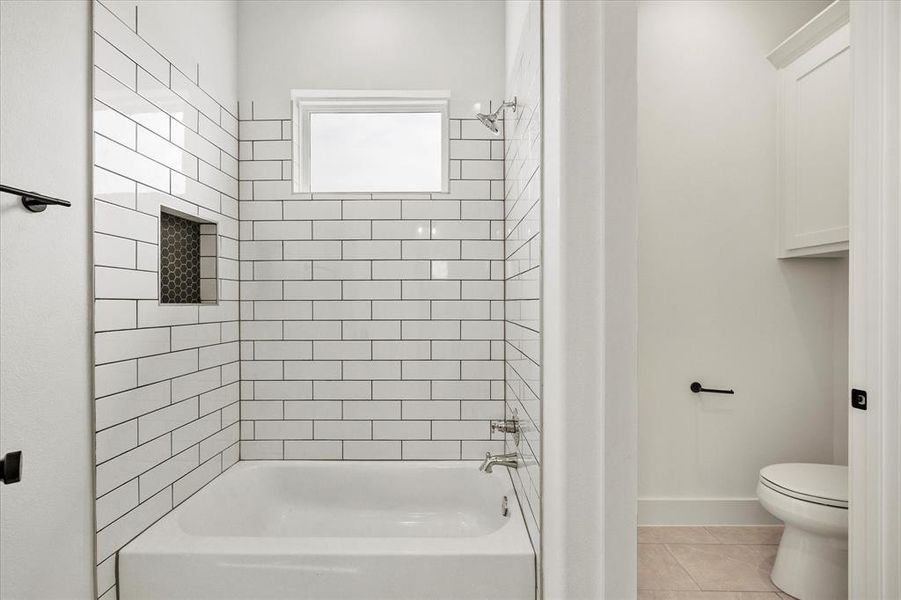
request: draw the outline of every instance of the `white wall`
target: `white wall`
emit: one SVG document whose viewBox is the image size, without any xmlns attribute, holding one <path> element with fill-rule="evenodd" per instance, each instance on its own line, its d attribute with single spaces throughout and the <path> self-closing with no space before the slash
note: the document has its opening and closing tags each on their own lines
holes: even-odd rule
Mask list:
<svg viewBox="0 0 901 600">
<path fill-rule="evenodd" d="M 777 214 L 776 129 L 776 73 L 765 57 L 770 50 L 827 4 L 823 2 L 665 2 L 641 2 L 639 16 L 640 332 L 640 495 L 643 521 L 765 519 L 754 501 L 757 470 L 766 464 L 791 461 L 828 462 L 842 459 L 834 399 L 835 348 L 846 343 L 846 332 L 834 321 L 833 292 L 842 293 L 833 280 L 846 272 L 845 261 L 830 259 L 776 259 Z M 710 387 L 734 387 L 735 396 L 690 394 L 688 386 L 695 379 Z"/>
<path fill-rule="evenodd" d="M 388 1 L 375 2 L 341 2 L 327 1 L 281 2 L 263 1 L 241 2 L 239 6 L 239 101 L 256 101 L 258 109 L 268 103 L 287 104 L 290 90 L 296 88 L 348 89 L 448 89 L 452 91 L 451 115 L 470 114 L 474 102 L 499 101 L 504 89 L 504 2 L 500 0 L 481 2 L 459 1 Z"/>
<path fill-rule="evenodd" d="M 22 482 L 0 487 L 0 598 L 90 598 L 93 593 L 92 426 L 91 380 L 90 251 L 89 123 L 90 99 L 90 4 L 86 2 L 3 2 L 0 6 L 0 181 L 5 184 L 71 200 L 72 208 L 52 207 L 40 214 L 27 213 L 16 196 L 2 194 L 0 204 L 0 453 L 23 450 Z"/>
<path fill-rule="evenodd" d="M 543 378 L 542 503 L 542 556 L 545 599 L 635 598 L 636 577 L 637 315 L 637 265 L 636 64 L 637 1 L 619 2 L 550 2 L 543 4 L 544 124 L 543 140 L 542 371 Z"/>
</svg>

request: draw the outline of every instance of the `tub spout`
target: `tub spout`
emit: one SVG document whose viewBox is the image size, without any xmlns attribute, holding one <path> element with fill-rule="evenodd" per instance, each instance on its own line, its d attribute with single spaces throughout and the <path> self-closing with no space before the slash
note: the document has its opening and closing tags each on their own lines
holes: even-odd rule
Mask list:
<svg viewBox="0 0 901 600">
<path fill-rule="evenodd" d="M 497 465 L 509 468 L 518 468 L 517 454 L 515 452 L 495 455 L 487 452 L 484 460 L 480 467 L 480 471 L 487 473 L 493 473 L 493 467 Z"/>
</svg>

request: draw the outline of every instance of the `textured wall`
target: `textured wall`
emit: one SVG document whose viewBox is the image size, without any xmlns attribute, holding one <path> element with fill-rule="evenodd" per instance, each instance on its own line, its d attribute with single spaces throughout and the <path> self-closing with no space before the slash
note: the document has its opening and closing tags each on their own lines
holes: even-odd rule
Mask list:
<svg viewBox="0 0 901 600">
<path fill-rule="evenodd" d="M 90 248 L 90 3 L 85 0 L 60 3 L 21 1 L 0 1 L 0 183 L 70 200 L 71 208 L 51 207 L 40 213 L 27 212 L 16 195 L 0 194 L 0 452 L 23 451 L 22 482 L 12 485 L 0 485 L 0 597 L 20 600 L 91 596 L 93 591 L 92 434 L 90 288 L 91 267 Z"/>
</svg>

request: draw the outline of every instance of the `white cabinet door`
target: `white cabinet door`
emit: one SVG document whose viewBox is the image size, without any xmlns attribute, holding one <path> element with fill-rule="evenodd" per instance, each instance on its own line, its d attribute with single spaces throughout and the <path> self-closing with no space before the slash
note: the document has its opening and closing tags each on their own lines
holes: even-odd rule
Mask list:
<svg viewBox="0 0 901 600">
<path fill-rule="evenodd" d="M 848 246 L 849 200 L 850 56 L 850 26 L 846 24 L 801 54 L 780 70 L 780 138 L 781 252 L 782 257 L 814 255 L 846 250 Z"/>
</svg>

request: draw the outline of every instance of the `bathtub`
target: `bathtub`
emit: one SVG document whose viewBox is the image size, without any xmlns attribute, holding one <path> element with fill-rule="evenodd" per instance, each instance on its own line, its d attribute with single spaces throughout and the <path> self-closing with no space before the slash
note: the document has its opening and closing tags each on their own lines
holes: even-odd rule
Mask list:
<svg viewBox="0 0 901 600">
<path fill-rule="evenodd" d="M 127 544 L 118 555 L 119 599 L 145 599 L 366 599 L 526 600 L 535 598 L 535 559 L 507 471 L 497 467 L 492 475 L 480 473 L 476 462 L 241 461 Z M 505 496 L 509 514 L 501 514 Z"/>
</svg>

